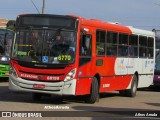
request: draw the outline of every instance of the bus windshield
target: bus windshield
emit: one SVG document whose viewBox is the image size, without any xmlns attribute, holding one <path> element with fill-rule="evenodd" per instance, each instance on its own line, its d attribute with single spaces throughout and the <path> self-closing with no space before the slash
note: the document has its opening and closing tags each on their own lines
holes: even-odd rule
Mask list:
<svg viewBox="0 0 160 120">
<path fill-rule="evenodd" d="M 75 59 L 75 53 L 76 37 L 76 33 L 74 32 L 65 30 L 65 31 L 60 29 L 56 30 L 32 29 L 33 30 L 27 29 L 29 30 L 23 29 L 21 29 L 16 31 L 16 36 L 15 41 L 13 45 L 12 56 L 12 58 L 17 60 L 20 61 L 37 63 L 56 64 L 66 64 L 73 63 Z"/>
<path fill-rule="evenodd" d="M 0 29 L 0 56 L 9 56 L 10 52 L 10 50 L 13 38 L 14 34 L 14 32 L 10 30 L 4 29 Z"/>
</svg>

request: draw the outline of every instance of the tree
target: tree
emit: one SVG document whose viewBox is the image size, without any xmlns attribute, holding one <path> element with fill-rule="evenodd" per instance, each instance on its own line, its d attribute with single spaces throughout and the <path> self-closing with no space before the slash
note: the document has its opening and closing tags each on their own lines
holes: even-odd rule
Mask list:
<svg viewBox="0 0 160 120">
<path fill-rule="evenodd" d="M 9 20 L 7 24 L 7 29 L 15 30 L 15 20 Z"/>
</svg>

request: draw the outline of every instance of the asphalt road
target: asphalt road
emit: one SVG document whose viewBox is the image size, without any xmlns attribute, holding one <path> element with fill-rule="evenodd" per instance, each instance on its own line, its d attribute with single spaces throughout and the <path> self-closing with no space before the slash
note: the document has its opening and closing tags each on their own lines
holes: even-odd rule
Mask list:
<svg viewBox="0 0 160 120">
<path fill-rule="evenodd" d="M 153 116 L 152 117 L 152 118 L 157 119 L 159 118 L 155 115 L 160 116 L 160 89 L 152 87 L 138 90 L 137 95 L 135 98 L 125 97 L 120 96 L 118 92 L 110 92 L 104 93 L 100 95 L 100 101 L 95 103 L 96 104 L 88 104 L 84 103 L 82 97 L 63 97 L 63 99 L 59 96 L 43 97 L 40 101 L 33 101 L 32 98 L 32 94 L 30 93 L 17 93 L 13 92 L 8 89 L 8 81 L 6 80 L 2 80 L 4 81 L 0 81 L 0 110 L 1 112 L 10 111 L 16 111 L 25 113 L 27 110 L 28 111 L 32 113 L 33 111 L 36 112 L 42 112 L 41 115 L 42 117 L 46 116 L 50 118 L 51 119 L 50 115 L 51 116 L 57 117 L 63 119 L 67 116 L 75 119 L 75 118 L 80 119 L 80 118 L 94 120 L 96 119 L 91 116 L 97 117 L 101 117 L 101 119 L 105 119 L 105 117 L 121 117 L 121 114 L 124 118 L 128 117 L 135 118 L 140 117 L 144 118 L 144 114 L 146 115 L 146 112 Z M 150 118 L 148 116 L 145 116 L 146 118 Z M 16 119 L 17 118 L 12 118 L 12 120 Z M 15 113 L 15 116 L 13 117 L 17 117 Z M 24 116 L 22 117 L 25 117 L 26 113 Z M 37 115 L 39 118 L 38 114 Z"/>
</svg>

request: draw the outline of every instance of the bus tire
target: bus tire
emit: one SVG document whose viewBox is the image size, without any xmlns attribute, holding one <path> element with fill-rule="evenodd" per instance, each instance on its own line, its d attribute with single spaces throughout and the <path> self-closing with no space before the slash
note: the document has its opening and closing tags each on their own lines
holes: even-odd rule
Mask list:
<svg viewBox="0 0 160 120">
<path fill-rule="evenodd" d="M 86 96 L 85 101 L 87 103 L 91 103 L 92 104 L 99 100 L 99 88 L 98 81 L 96 77 L 94 77 L 92 81 L 91 87 L 90 94 Z"/>
<path fill-rule="evenodd" d="M 136 74 L 135 76 L 134 74 L 133 79 L 131 84 L 131 88 L 126 90 L 126 96 L 129 97 L 135 97 L 136 95 L 138 82 Z"/>
<path fill-rule="evenodd" d="M 34 101 L 38 101 L 41 100 L 42 94 L 38 93 L 32 93 L 32 98 Z"/>
</svg>

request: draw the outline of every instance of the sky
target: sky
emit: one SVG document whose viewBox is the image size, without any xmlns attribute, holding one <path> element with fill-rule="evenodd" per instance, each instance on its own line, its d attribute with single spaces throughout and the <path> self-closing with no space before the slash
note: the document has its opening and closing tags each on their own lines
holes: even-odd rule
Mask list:
<svg viewBox="0 0 160 120">
<path fill-rule="evenodd" d="M 131 26 L 142 29 L 148 30 L 152 30 L 153 28 L 158 29 L 160 29 L 160 0 L 45 0 L 45 14 L 55 14 L 64 15 L 73 14 L 90 19 L 99 19 L 107 22 L 117 22 L 123 25 L 127 26 Z M 42 12 L 42 2 L 43 0 L 1 0 L 0 7 L 0 18 L 6 18 L 14 20 L 16 19 L 17 15 L 22 14 L 35 13 Z M 38 8 L 38 12 L 32 3 L 32 1 L 33 1 L 36 6 Z"/>
</svg>

